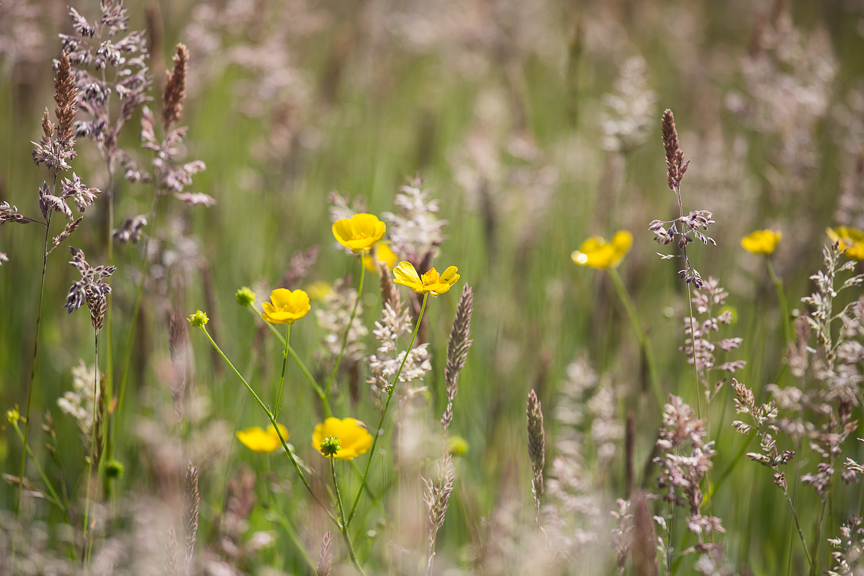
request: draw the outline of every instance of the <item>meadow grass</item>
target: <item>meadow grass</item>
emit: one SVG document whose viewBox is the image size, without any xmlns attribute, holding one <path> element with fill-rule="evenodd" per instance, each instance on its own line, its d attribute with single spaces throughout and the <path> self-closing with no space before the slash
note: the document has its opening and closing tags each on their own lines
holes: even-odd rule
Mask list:
<svg viewBox="0 0 864 576">
<path fill-rule="evenodd" d="M 177 569 L 170 568 L 166 520 L 141 509 L 182 511 L 188 460 L 198 468 L 200 499 L 192 572 L 224 566 L 233 573 L 312 573 L 323 532 L 331 531 L 334 572 L 353 571 L 343 538 L 314 498 L 339 519 L 328 462 L 311 446 L 312 430 L 325 417 L 304 373 L 288 355 L 278 422 L 286 426 L 316 498 L 307 493 L 285 455 L 252 453 L 236 439 L 236 431 L 269 423 L 265 414 L 197 328 L 171 338 L 171 322 L 203 309 L 213 339 L 266 405 L 273 405 L 282 367 L 283 344 L 234 298 L 242 285 L 255 288 L 259 305 L 279 283 L 296 252 L 319 246 L 318 260 L 295 289 L 348 276 L 347 286 L 357 288 L 360 264 L 334 244 L 328 193 L 363 199 L 368 213 L 398 212 L 393 199 L 410 176 L 419 173 L 448 223 L 431 265 L 458 266 L 461 277 L 452 290 L 429 300 L 424 320 L 431 366 L 412 400 L 395 397 L 368 475 L 372 497 L 362 497 L 348 531 L 365 572 L 444 572 L 616 574 L 612 533 L 617 498 L 625 499 L 627 459 L 654 515 L 668 514 L 651 460 L 662 417 L 643 353 L 615 279 L 607 271 L 575 266 L 569 255 L 588 237 L 630 230 L 634 245 L 615 269 L 651 344 L 664 402 L 673 393 L 700 413 L 717 456 L 701 484 L 703 514 L 719 518 L 726 533 L 703 536 L 705 543 L 723 545 L 718 557 L 678 553 L 698 543 L 679 508 L 671 525 L 669 565 L 658 555 L 661 573 L 814 574 L 833 567 L 828 541 L 850 515 L 864 513 L 861 485 L 840 480 L 844 459 L 864 460 L 857 430 L 842 444 L 826 503 L 800 477 L 815 471 L 819 458 L 803 439 L 776 434 L 782 449 L 798 453 L 783 470 L 814 568 L 809 566 L 787 502 L 768 471 L 744 454 L 759 451 L 758 440 L 737 433 L 732 376 L 753 390 L 758 404 L 771 400 L 767 384 L 824 386 L 811 376 L 791 376 L 777 294 L 760 256 L 743 251 L 740 238 L 759 228 L 779 228 L 784 235 L 772 259 L 795 317 L 811 311 L 800 299 L 816 291 L 810 277 L 821 268 L 826 226 L 862 226 L 861 212 L 840 202 L 846 187 L 860 204 L 862 175 L 854 166 L 864 139 L 860 104 L 861 39 L 854 9 L 795 2 L 777 9 L 678 2 L 641 6 L 496 3 L 485 18 L 482 3 L 445 3 L 427 12 L 411 1 L 349 6 L 329 2 L 266 6 L 270 21 L 239 5 L 235 23 L 221 5 L 206 22 L 196 2 L 162 4 L 163 54 L 172 55 L 178 41 L 190 45 L 190 78 L 180 125 L 188 126 L 183 160 L 203 159 L 207 167 L 186 190 L 215 197 L 213 208 L 187 207 L 166 195 L 143 234 L 176 243 L 154 244 L 140 316 L 132 326 L 144 242 L 113 246 L 111 338 L 99 333 L 101 370 L 110 341 L 115 391 L 127 352 L 130 358 L 127 396 L 115 415 L 114 458 L 123 465 L 123 476 L 110 480 L 103 460 L 95 477 L 94 534 L 81 540 L 88 470 L 76 420 L 58 409 L 80 358 L 93 367 L 93 329 L 83 312 L 67 316 L 62 307 L 69 286 L 78 279 L 65 244 L 49 255 L 29 443 L 52 486 L 68 491 L 74 520 L 67 525 L 59 508 L 26 494 L 16 516 L 17 487 L 0 483 L 4 553 L 41 562 L 57 557 L 75 569 L 183 573 L 186 549 L 182 521 L 175 522 Z M 714 247 L 692 242 L 687 249 L 696 270 L 727 288 L 732 321 L 716 339 L 742 337 L 742 346 L 719 360 L 745 360 L 707 406 L 684 353 L 684 322 L 691 312 L 679 260 L 661 260 L 648 223 L 679 217 L 675 195 L 668 189 L 660 122 L 664 107 L 673 109 L 688 170 L 680 185 L 684 210 L 712 210 Z M 60 54 L 57 32 L 71 33 L 63 5 L 47 2 L 62 18 L 34 17 L 42 34 L 33 62 L 0 50 L 0 198 L 37 220 L 39 185 L 50 177 L 31 158 L 43 107 L 53 109 L 51 60 Z M 11 223 L 0 228 L 0 303 L 0 401 L 4 409 L 25 409 L 37 314 L 43 228 Z M 462 286 L 473 288 L 472 345 L 461 373 L 448 435 L 463 437 L 469 451 L 453 456 L 455 480 L 442 527 L 429 546 L 421 477 L 439 481 L 448 342 Z M 603 149 L 610 109 L 605 100 L 629 57 L 645 59 L 645 90 L 624 98 L 646 97 L 650 113 L 642 130 L 616 135 L 624 148 Z M 332 367 L 315 314 L 325 304 L 313 300 L 311 313 L 291 326 L 290 344 L 321 384 Z M 100 196 L 67 244 L 85 250 L 91 263 L 108 265 L 108 208 Z M 536 514 L 525 407 L 532 389 L 543 408 L 546 490 Z M 332 412 L 374 425 L 381 413 L 359 362 L 359 404 L 350 400 L 348 371 L 337 377 Z M 130 184 L 117 174 L 114 227 L 151 206 L 154 185 Z M 376 275 L 367 271 L 361 297 L 366 355 L 375 353 L 374 323 L 382 317 L 381 289 Z M 196 22 L 234 49 L 275 42 L 254 55 L 259 67 L 229 65 L 230 49 L 197 52 Z M 107 187 L 105 167 L 92 141 L 79 136 L 73 169 L 94 187 Z M 792 81 L 784 99 L 761 99 L 745 69 L 747 57 L 781 79 Z M 0 437 L 0 468 L 17 478 L 23 449 L 12 425 Z M 140 148 L 140 110 L 122 131 L 119 144 L 147 168 L 151 153 Z M 346 508 L 362 488 L 358 472 L 347 462 L 333 462 Z M 283 88 L 270 98 L 242 92 L 276 79 L 275 72 L 297 74 L 299 89 Z M 584 353 L 600 384 L 579 387 L 567 370 Z M 56 461 L 44 447 L 46 409 L 56 423 Z M 570 500 L 557 457 L 584 483 Z M 629 411 L 634 414 L 635 448 L 626 455 L 623 429 Z M 771 43 L 785 34 L 793 55 L 779 64 Z M 130 30 L 145 29 L 143 6 L 130 4 Z M 24 474 L 42 494 L 46 488 L 32 460 Z M 855 286 L 837 297 L 835 312 L 861 296 Z M 155 90 L 148 105 L 159 119 L 163 96 Z M 398 288 L 407 307 L 419 303 L 408 289 Z M 99 7 L 75 5 L 92 22 Z M 650 574 L 627 560 L 625 573 Z M 831 60 L 832 74 L 812 71 Z M 852 402 L 852 419 L 860 419 L 860 402 Z M 356 460 L 361 474 L 369 454 Z"/>
</svg>

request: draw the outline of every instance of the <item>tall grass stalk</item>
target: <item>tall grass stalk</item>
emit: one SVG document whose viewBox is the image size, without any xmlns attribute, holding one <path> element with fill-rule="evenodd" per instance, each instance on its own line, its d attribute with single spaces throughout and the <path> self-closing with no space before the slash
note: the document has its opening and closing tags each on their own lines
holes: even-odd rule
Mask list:
<svg viewBox="0 0 864 576">
<path fill-rule="evenodd" d="M 47 217 L 43 251 L 43 261 L 40 285 L 40 291 L 33 351 L 27 401 L 25 412 L 25 429 L 23 441 L 25 448 L 22 452 L 16 508 L 16 513 L 20 513 L 23 486 L 27 453 L 26 446 L 28 446 L 33 392 L 37 362 L 38 348 L 44 298 L 45 278 L 46 276 L 51 217 L 54 212 L 49 212 Z M 56 184 L 56 170 L 55 172 L 55 186 Z"/>
</svg>

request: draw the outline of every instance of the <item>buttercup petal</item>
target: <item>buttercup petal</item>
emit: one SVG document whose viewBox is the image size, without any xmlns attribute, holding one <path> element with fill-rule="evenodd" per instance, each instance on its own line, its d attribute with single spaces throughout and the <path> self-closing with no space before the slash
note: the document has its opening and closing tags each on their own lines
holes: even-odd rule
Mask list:
<svg viewBox="0 0 864 576">
<path fill-rule="evenodd" d="M 279 288 L 272 291 L 270 298 L 273 305 L 277 310 L 281 310 L 290 305 L 292 293 L 290 290 L 283 288 Z"/>
<path fill-rule="evenodd" d="M 402 261 L 393 270 L 395 276 L 394 281 L 395 283 L 404 285 L 409 287 L 420 286 L 422 287 L 422 282 L 415 268 L 410 262 Z"/>
</svg>

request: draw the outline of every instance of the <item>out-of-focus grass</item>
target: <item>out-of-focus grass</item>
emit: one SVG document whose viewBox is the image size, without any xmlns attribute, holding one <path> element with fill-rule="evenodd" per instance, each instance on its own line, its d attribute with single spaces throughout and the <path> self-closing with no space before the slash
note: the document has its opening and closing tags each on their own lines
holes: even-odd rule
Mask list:
<svg viewBox="0 0 864 576">
<path fill-rule="evenodd" d="M 605 155 L 594 143 L 599 136 L 595 114 L 617 71 L 583 56 L 578 71 L 579 125 L 567 116 L 569 95 L 560 68 L 529 57 L 521 66 L 528 91 L 528 133 L 544 149 L 576 134 L 591 147 L 595 165 L 573 158 L 584 170 L 576 176 L 561 167 L 550 211 L 529 226 L 536 232 L 527 254 L 520 257 L 516 240 L 519 215 L 502 213 L 494 247 L 487 246 L 482 214 L 472 211 L 455 183 L 447 155 L 469 129 L 477 95 L 487 86 L 503 91 L 503 79 L 494 68 L 471 82 L 446 73 L 434 57 L 395 55 L 386 63 L 390 85 L 377 91 L 342 83 L 333 106 L 313 108 L 321 146 L 298 150 L 288 169 L 258 164 L 251 150 L 263 126 L 237 112 L 232 88 L 244 73 L 232 69 L 186 105 L 190 157 L 203 159 L 209 168 L 195 178 L 194 189 L 216 197 L 217 207 L 194 212 L 192 232 L 214 272 L 216 309 L 210 311 L 226 354 L 248 375 L 255 332 L 253 318 L 234 303 L 234 290 L 262 279 L 277 282 L 294 251 L 320 245 L 322 255 L 309 280 L 332 280 L 349 272 L 356 279 L 356 262 L 333 250 L 326 195 L 332 190 L 365 198 L 372 213 L 392 210 L 393 193 L 417 170 L 441 201 L 441 213 L 450 223 L 436 266 L 458 265 L 463 280 L 475 288 L 474 344 L 460 382 L 452 431 L 468 439 L 469 457 L 458 460 L 457 505 L 451 506 L 438 549 L 459 551 L 511 482 L 515 465 L 526 504 L 530 500 L 524 436 L 524 400 L 530 387 L 539 386 L 544 406 L 553 406 L 556 389 L 576 351 L 587 348 L 598 372 L 611 372 L 615 381 L 639 388 L 638 345 L 606 275 L 572 265 L 569 254 L 586 236 L 628 226 L 637 239 L 621 270 L 652 336 L 664 390 L 695 402 L 693 374 L 679 351 L 687 292 L 674 278 L 676 263 L 659 260 L 646 223 L 669 215 L 674 201 L 665 183 L 662 146 L 656 125 L 648 142 L 627 156 L 616 209 L 601 214 Z M 787 565 L 790 517 L 781 493 L 772 485 L 769 473 L 743 459 L 711 498 L 712 513 L 724 519 L 728 556 L 751 567 L 755 574 L 776 574 Z M 83 312 L 66 317 L 61 305 L 75 275 L 63 247 L 50 256 L 33 415 L 52 409 L 62 438 L 61 458 L 69 478 L 76 478 L 83 467 L 75 423 L 57 414 L 56 400 L 70 385 L 69 368 L 81 357 L 92 363 L 88 320 Z M 0 399 L 4 409 L 25 401 L 38 293 L 41 226 L 3 226 L 0 247 L 12 259 L 0 268 Z M 37 90 L 25 99 L 7 78 L 1 82 L 0 196 L 28 214 L 36 214 L 36 191 L 45 173 L 31 163 L 29 141 L 38 139 L 39 108 L 50 103 L 50 68 L 45 66 Z M 841 178 L 828 137 L 818 139 L 824 160 L 805 197 L 808 205 L 788 207 L 790 214 L 771 214 L 768 202 L 737 208 L 757 226 L 773 220 L 794 222 L 806 210 L 811 225 L 807 230 L 785 230 L 787 235 L 807 234 L 811 247 L 784 278 L 792 308 L 809 290 L 808 276 L 817 269 L 825 225 L 830 225 Z M 753 299 L 733 292 L 729 302 L 739 317 L 728 334 L 745 337 L 740 357 L 749 365 L 738 377 L 758 392 L 782 373 L 782 334 L 770 285 L 761 280 Z M 703 159 L 689 156 L 686 131 L 703 125 L 691 85 L 669 73 L 671 55 L 650 44 L 641 47 L 658 100 L 657 119 L 663 106 L 675 109 L 691 174 L 699 171 Z M 216 375 L 206 343 L 193 332 L 197 386 L 212 391 L 214 413 L 232 422 L 241 404 L 239 425 L 262 424 L 263 418 L 227 369 Z M 828 24 L 844 82 L 854 82 L 862 65 L 861 39 L 837 7 L 819 12 L 805 3 L 793 3 L 801 25 Z M 137 464 L 132 431 L 140 407 L 136 395 L 143 385 L 158 386 L 158 376 L 149 365 L 131 374 L 124 430 L 118 431 L 118 457 L 129 466 L 118 491 L 134 490 L 146 479 Z M 459 291 L 434 300 L 428 315 L 434 367 L 429 379 L 432 415 L 441 412 L 446 339 Z M 136 247 L 117 249 L 118 270 L 113 280 L 115 367 L 124 351 L 136 284 L 127 274 L 140 261 Z M 283 414 L 298 450 L 312 458 L 309 441 L 317 409 L 298 368 L 289 364 L 286 383 L 292 407 Z M 729 427 L 734 410 L 729 389 L 718 396 L 708 415 L 719 450 L 710 479 L 720 479 L 745 441 Z M 738 238 L 728 236 L 719 220 L 714 231 L 718 248 L 694 247 L 699 270 L 727 281 L 740 260 Z M 621 401 L 620 412 L 635 408 L 638 414 L 637 463 L 646 461 L 660 416 L 649 393 Z M 749 31 L 714 6 L 703 15 L 715 23 L 704 43 L 730 46 L 730 58 L 741 56 Z M 71 243 L 103 262 L 107 226 L 104 204 L 98 202 Z M 727 112 L 716 122 L 743 133 L 750 143 L 749 170 L 758 178 L 766 169 L 762 138 L 738 127 Z M 146 341 L 136 341 L 151 357 L 168 351 L 163 319 L 147 315 L 145 306 Z M 292 328 L 291 340 L 301 357 L 310 358 L 320 336 L 311 317 Z M 820 511 L 813 490 L 799 486 L 797 507 L 808 539 Z M 117 214 L 143 213 L 145 202 L 125 183 L 118 193 Z M 0 439 L 3 471 L 16 472 L 20 448 L 8 430 Z M 375 280 L 371 277 L 364 297 L 366 325 L 371 325 L 380 310 Z M 325 59 L 311 50 L 301 60 L 312 76 L 320 79 Z M 834 501 L 859 505 L 856 488 L 836 483 Z M 93 153 L 81 153 L 75 171 L 101 174 Z M 366 388 L 357 417 L 369 421 L 377 419 Z M 269 376 L 278 369 L 279 346 L 268 339 Z M 610 495 L 622 495 L 621 465 L 609 477 Z M 190 312 L 205 305 L 199 284 L 186 303 Z M 635 220 L 625 209 L 633 201 L 653 209 Z M 833 504 L 826 526 L 836 526 L 848 510 Z M 3 484 L 0 499 L 11 508 L 15 491 Z M 324 33 L 314 45 L 326 54 L 333 39 Z M 255 461 L 237 448 L 230 463 Z M 170 21 L 166 44 L 181 39 Z M 248 188 L 240 185 L 251 172 L 258 184 Z M 699 208 L 690 201 L 685 177 L 684 208 Z M 284 476 L 291 473 L 281 460 L 272 462 Z M 349 415 L 343 394 L 335 411 Z M 267 519 L 254 515 L 252 524 L 267 527 Z M 252 382 L 268 389 L 257 373 Z M 802 561 L 797 541 L 793 557 Z M 203 55 L 192 54 L 192 68 Z"/>
</svg>

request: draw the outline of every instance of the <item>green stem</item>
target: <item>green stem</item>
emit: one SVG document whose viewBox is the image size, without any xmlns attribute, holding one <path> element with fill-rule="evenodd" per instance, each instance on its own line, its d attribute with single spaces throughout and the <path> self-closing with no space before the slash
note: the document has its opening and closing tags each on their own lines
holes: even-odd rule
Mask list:
<svg viewBox="0 0 864 576">
<path fill-rule="evenodd" d="M 389 391 L 388 396 L 377 427 L 374 431 L 373 442 L 362 479 L 360 488 L 354 501 L 351 511 L 347 520 L 348 526 L 353 519 L 361 496 L 365 487 L 369 471 L 379 439 L 386 415 L 401 373 L 413 347 L 414 342 L 426 308 L 429 294 L 425 293 L 419 315 L 409 344 L 407 348 L 402 362 L 398 370 L 395 375 Z"/>
<path fill-rule="evenodd" d="M 13 421 L 12 424 L 23 445 L 26 452 L 34 463 L 54 502 L 62 512 L 65 522 L 69 524 L 68 510 L 64 505 L 44 471 L 29 446 L 25 441 L 24 435 L 19 428 L 17 421 Z"/>
<path fill-rule="evenodd" d="M 94 390 L 93 397 L 94 401 L 91 428 L 91 433 L 90 456 L 88 466 L 88 473 L 85 496 L 85 508 L 83 534 L 84 543 L 86 547 L 89 536 L 88 524 L 89 520 L 90 494 L 93 464 L 95 457 L 96 431 L 97 421 L 96 417 L 99 401 L 98 395 L 99 389 L 98 383 L 99 379 L 98 360 L 98 332 L 96 332 L 94 339 L 95 356 L 94 379 Z M 89 555 L 87 548 L 81 551 L 85 561 L 85 574 L 86 572 L 86 566 Z"/>
<path fill-rule="evenodd" d="M 339 489 L 335 467 L 335 457 L 329 457 L 331 471 L 340 518 L 339 526 L 348 549 L 351 560 L 362 576 L 365 576 L 365 572 L 357 559 L 350 537 L 345 519 L 345 513 L 340 490 Z"/>
<path fill-rule="evenodd" d="M 321 401 L 327 417 L 331 417 L 332 413 L 325 393 L 322 388 L 318 385 L 315 379 L 302 361 L 291 346 L 272 324 L 266 321 L 261 313 L 253 305 L 248 306 L 250 311 L 258 316 L 270 329 L 285 346 L 288 352 L 294 359 L 318 395 Z"/>
<path fill-rule="evenodd" d="M 205 326 L 201 325 L 200 328 L 210 343 L 244 385 L 267 416 L 276 431 L 285 452 L 286 452 L 302 482 L 314 501 L 324 508 L 330 517 L 338 524 L 335 518 L 332 514 L 320 501 L 314 492 L 282 435 L 281 431 L 272 412 L 267 407 L 256 393 L 211 337 Z"/>
<path fill-rule="evenodd" d="M 350 332 L 362 294 L 365 272 L 364 256 L 366 251 L 361 251 L 359 259 L 361 270 L 357 296 L 344 335 L 340 351 L 329 379 L 326 386 L 326 393 L 328 396 L 331 391 L 333 383 L 337 375 L 342 358 L 348 342 Z"/>
<path fill-rule="evenodd" d="M 766 254 L 765 260 L 768 273 L 777 293 L 783 316 L 783 325 L 785 340 L 788 343 L 793 341 L 793 335 L 787 301 L 785 295 L 783 287 L 783 281 L 777 275 L 770 259 Z"/>
<path fill-rule="evenodd" d="M 265 491 L 268 503 L 273 512 L 273 517 L 283 528 L 300 553 L 307 565 L 311 570 L 312 574 L 316 573 L 316 565 L 312 560 L 307 551 L 304 544 L 288 519 L 276 505 L 268 485 L 265 481 Z M 264 457 L 265 471 L 268 476 L 271 471 L 269 455 Z"/>
<path fill-rule="evenodd" d="M 621 301 L 624 306 L 641 347 L 645 356 L 652 388 L 661 414 L 665 403 L 665 397 L 660 383 L 655 360 L 650 340 L 639 317 L 635 304 L 627 291 L 622 279 L 616 268 L 610 266 L 607 270 Z"/>
<path fill-rule="evenodd" d="M 41 277 L 39 301 L 35 334 L 31 371 L 28 392 L 26 410 L 24 440 L 24 445 L 28 446 L 33 392 L 34 387 L 40 329 L 42 316 L 42 310 L 44 299 L 44 292 L 48 253 L 48 247 L 51 217 L 54 212 L 49 212 L 46 222 L 46 228 L 43 253 L 43 264 Z M 27 450 L 23 450 L 20 469 L 18 492 L 16 510 L 16 514 L 20 512 L 24 477 L 27 454 Z"/>
<path fill-rule="evenodd" d="M 291 324 L 286 324 L 286 334 L 284 343 L 282 367 L 279 385 L 276 398 L 276 402 L 274 406 L 274 418 L 277 417 L 280 409 L 282 392 L 287 362 L 288 350 L 290 335 L 290 330 Z"/>
</svg>

